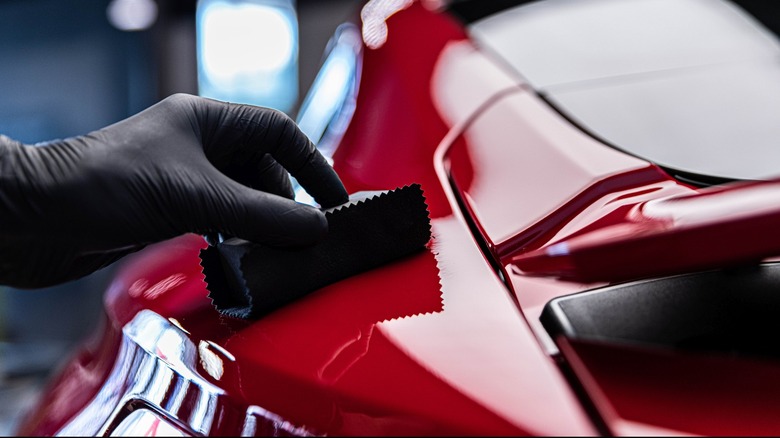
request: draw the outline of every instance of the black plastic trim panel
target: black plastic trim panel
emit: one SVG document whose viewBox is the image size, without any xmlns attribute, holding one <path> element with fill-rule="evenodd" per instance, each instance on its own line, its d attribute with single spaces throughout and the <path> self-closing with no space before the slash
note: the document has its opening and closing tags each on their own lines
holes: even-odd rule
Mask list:
<svg viewBox="0 0 780 438">
<path fill-rule="evenodd" d="M 530 3 L 537 0 L 496 0 L 492 1 L 484 0 L 454 0 L 449 3 L 447 9 L 451 14 L 465 24 L 469 24 L 494 14 L 523 4 Z"/>
<path fill-rule="evenodd" d="M 542 324 L 553 338 L 561 335 L 571 338 L 596 340 L 610 342 L 644 344 L 696 351 L 704 351 L 772 358 L 780 358 L 780 290 L 780 263 L 760 265 L 702 272 L 622 284 L 557 298 L 547 304 L 541 317 Z"/>
</svg>

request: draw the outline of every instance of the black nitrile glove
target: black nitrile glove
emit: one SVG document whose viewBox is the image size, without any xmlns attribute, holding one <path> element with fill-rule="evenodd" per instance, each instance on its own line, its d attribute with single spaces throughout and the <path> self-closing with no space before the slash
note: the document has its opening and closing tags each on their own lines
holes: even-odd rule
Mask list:
<svg viewBox="0 0 780 438">
<path fill-rule="evenodd" d="M 0 135 L 0 284 L 29 288 L 46 286 L 81 277 L 149 244 L 190 232 L 200 234 L 221 233 L 275 246 L 297 246 L 315 243 L 327 233 L 327 220 L 318 209 L 295 202 L 287 171 L 325 208 L 347 202 L 348 196 L 336 173 L 289 117 L 275 110 L 245 105 L 231 104 L 189 95 L 174 95 L 134 116 L 87 135 L 30 146 Z"/>
</svg>

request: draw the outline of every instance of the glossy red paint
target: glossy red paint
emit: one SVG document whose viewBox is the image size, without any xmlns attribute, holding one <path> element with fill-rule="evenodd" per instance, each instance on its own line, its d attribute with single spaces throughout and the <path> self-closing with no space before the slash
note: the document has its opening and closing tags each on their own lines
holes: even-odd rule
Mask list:
<svg viewBox="0 0 780 438">
<path fill-rule="evenodd" d="M 511 263 L 525 274 L 550 276 L 579 281 L 620 281 L 672 275 L 726 266 L 755 264 L 768 257 L 777 256 L 780 251 L 780 241 L 774 231 L 780 218 L 780 210 L 777 206 L 780 199 L 780 182 L 764 182 L 742 183 L 706 189 L 697 194 L 654 199 L 637 203 L 624 211 L 617 222 L 606 226 L 596 227 L 591 231 L 563 239 L 540 249 L 518 254 L 511 259 Z"/>
<path fill-rule="evenodd" d="M 70 357 L 54 379 L 48 382 L 38 402 L 38 408 L 33 409 L 16 431 L 17 436 L 29 436 L 52 435 L 58 431 L 86 405 L 104 383 L 115 360 L 118 347 L 118 339 L 115 335 L 116 329 L 104 320 L 100 326 L 101 330 L 92 338 L 84 343 L 80 350 Z"/>
<path fill-rule="evenodd" d="M 122 393 L 131 383 L 106 377 L 129 364 L 111 360 L 129 350 L 137 364 L 143 349 L 134 347 L 130 330 L 148 319 L 175 334 L 177 350 L 167 351 L 161 339 L 144 351 L 154 353 L 158 369 L 173 369 L 170 379 L 157 382 L 173 394 L 197 376 L 199 391 L 187 392 L 178 402 L 189 418 L 177 418 L 165 405 L 153 407 L 184 429 L 197 413 L 213 419 L 201 430 L 216 435 L 281 432 L 341 435 L 483 435 L 589 435 L 600 433 L 713 432 L 715 428 L 660 408 L 685 378 L 675 367 L 712 365 L 712 361 L 682 354 L 683 362 L 650 358 L 666 367 L 635 391 L 622 387 L 629 374 L 610 375 L 610 360 L 651 373 L 650 368 L 621 348 L 591 346 L 558 339 L 563 356 L 553 356 L 558 348 L 538 322 L 542 306 L 550 299 L 599 285 L 527 276 L 509 264 L 514 255 L 621 222 L 634 205 L 667 196 L 696 193 L 695 189 L 672 180 L 658 167 L 600 144 L 572 126 L 518 79 L 472 45 L 461 26 L 448 16 L 415 3 L 387 18 L 388 38 L 381 46 L 364 49 L 359 93 L 354 116 L 334 156 L 335 167 L 350 191 L 389 189 L 415 182 L 421 183 L 431 211 L 433 240 L 428 251 L 331 285 L 257 321 L 242 321 L 218 315 L 208 300 L 198 257 L 204 239 L 191 235 L 154 245 L 127 260 L 106 294 L 107 326 L 101 346 L 66 368 L 22 431 L 29 434 L 53 434 L 70 424 L 69 432 L 97 431 L 76 420 L 95 410 L 96 393 Z M 556 360 L 564 356 L 596 406 L 599 418 L 591 417 Z M 741 373 L 726 395 L 740 395 L 745 411 L 764 400 L 752 401 L 737 389 L 742 384 L 756 385 L 745 369 L 734 370 L 716 360 L 719 370 Z M 70 405 L 62 387 L 84 387 Z M 118 419 L 108 412 L 90 421 L 115 424 Z M 213 402 L 203 405 L 195 395 L 210 391 Z M 710 423 L 739 430 L 737 420 Z M 140 367 L 136 379 L 149 378 Z M 179 361 L 186 373 L 176 376 Z M 739 365 L 761 371 L 763 366 Z"/>
<path fill-rule="evenodd" d="M 668 349 L 573 340 L 562 338 L 558 340 L 562 351 L 580 379 L 587 387 L 600 411 L 612 430 L 621 435 L 721 435 L 744 436 L 775 435 L 780 423 L 775 414 L 780 407 L 776 394 L 780 389 L 776 376 L 779 371 L 777 362 L 743 358 L 736 359 L 725 355 L 683 352 Z"/>
<path fill-rule="evenodd" d="M 518 90 L 496 102 L 472 121 L 446 157 L 452 178 L 465 205 L 497 258 L 504 262 L 508 255 L 526 251 L 575 233 L 636 202 L 636 198 L 650 194 L 654 197 L 693 191 L 677 183 L 655 166 L 607 147 L 587 136 L 570 124 L 533 93 L 526 90 Z"/>
<path fill-rule="evenodd" d="M 390 188 L 412 182 L 422 183 L 430 207 L 435 235 L 433 250 L 377 270 L 339 282 L 260 320 L 249 323 L 219 316 L 208 301 L 196 253 L 205 243 L 197 236 L 187 236 L 151 247 L 127 261 L 107 292 L 106 308 L 113 329 L 128 325 L 144 309 L 173 320 L 186 332 L 193 346 L 209 340 L 236 359 L 226 362 L 218 379 L 195 357 L 188 366 L 224 391 L 213 410 L 227 413 L 224 404 L 265 409 L 311 432 L 333 434 L 592 434 L 593 427 L 552 359 L 545 355 L 508 294 L 475 245 L 465 223 L 455 218 L 434 166 L 434 153 L 453 126 L 438 112 L 429 83 L 437 67 L 439 76 L 451 77 L 453 65 L 439 65 L 442 52 L 454 43 L 467 44 L 462 28 L 450 18 L 415 5 L 388 18 L 390 37 L 382 47 L 365 51 L 357 112 L 334 159 L 336 168 L 351 191 Z M 215 434 L 238 434 L 244 425 L 221 416 L 208 432 Z M 488 87 L 479 92 L 469 91 L 474 109 L 493 98 L 494 88 Z M 483 70 L 495 75 L 496 67 L 485 59 L 471 60 L 474 75 Z M 58 414 L 62 417 L 76 416 L 81 405 L 73 405 Z M 54 428 L 37 428 L 32 424 L 26 430 L 40 434 L 57 432 Z M 466 90 L 462 84 L 451 83 L 448 94 Z M 158 357 L 168 356 L 160 346 L 153 350 Z M 118 330 L 108 330 L 107 339 L 119 336 Z M 120 390 L 124 382 L 104 382 Z M 420 25 L 429 30 L 424 37 L 419 34 Z M 59 378 L 66 381 L 75 377 L 67 373 Z"/>
<path fill-rule="evenodd" d="M 431 217 L 435 218 L 451 214 L 451 210 L 433 168 L 433 153 L 450 127 L 439 113 L 431 96 L 432 78 L 442 51 L 452 43 L 466 40 L 466 34 L 460 25 L 448 17 L 430 12 L 416 3 L 407 9 L 393 15 L 387 20 L 388 38 L 385 44 L 375 49 L 365 49 L 362 63 L 361 82 L 354 116 L 334 157 L 334 167 L 350 191 L 371 190 L 393 188 L 416 182 L 421 184 L 428 202 Z"/>
</svg>

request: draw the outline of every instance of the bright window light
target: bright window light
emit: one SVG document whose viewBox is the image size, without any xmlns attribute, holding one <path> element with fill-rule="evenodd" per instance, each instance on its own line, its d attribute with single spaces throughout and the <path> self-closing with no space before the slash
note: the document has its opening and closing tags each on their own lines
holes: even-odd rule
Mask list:
<svg viewBox="0 0 780 438">
<path fill-rule="evenodd" d="M 298 48 L 297 21 L 291 1 L 233 0 L 200 0 L 197 14 L 199 77 L 200 94 L 219 99 L 273 107 L 288 112 L 297 97 L 297 52 Z"/>
<path fill-rule="evenodd" d="M 228 3 L 214 3 L 204 11 L 203 26 L 204 36 L 203 57 L 204 67 L 208 74 L 220 79 L 230 79 L 238 75 L 281 70 L 289 63 L 293 55 L 293 28 L 288 17 L 276 8 L 250 4 L 234 6 Z"/>
</svg>

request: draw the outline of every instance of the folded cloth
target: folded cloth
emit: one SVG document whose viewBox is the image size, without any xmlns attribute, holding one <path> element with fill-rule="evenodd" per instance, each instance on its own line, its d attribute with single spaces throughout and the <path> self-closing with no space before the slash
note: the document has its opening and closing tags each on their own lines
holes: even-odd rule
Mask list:
<svg viewBox="0 0 780 438">
<path fill-rule="evenodd" d="M 431 238 L 430 218 L 422 189 L 418 183 L 393 190 L 380 192 L 360 192 L 350 197 L 350 202 L 325 211 L 329 229 L 327 237 L 316 245 L 300 248 L 278 248 L 233 238 L 211 245 L 199 253 L 210 297 L 218 311 L 229 316 L 247 319 L 258 318 L 329 284 L 383 265 L 424 249 Z"/>
</svg>

